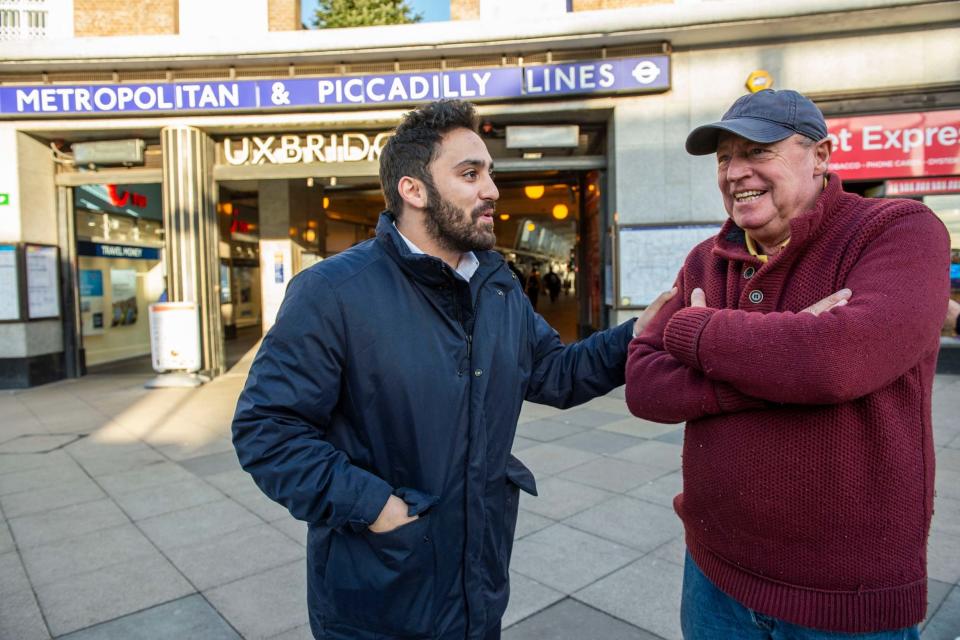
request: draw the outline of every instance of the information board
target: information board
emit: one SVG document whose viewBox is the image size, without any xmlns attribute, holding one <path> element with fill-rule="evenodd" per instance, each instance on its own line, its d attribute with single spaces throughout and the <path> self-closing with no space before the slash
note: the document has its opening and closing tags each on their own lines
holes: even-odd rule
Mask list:
<svg viewBox="0 0 960 640">
<path fill-rule="evenodd" d="M 0 321 L 15 321 L 21 319 L 20 304 L 18 254 L 16 245 L 0 245 Z"/>
<path fill-rule="evenodd" d="M 618 301 L 621 308 L 644 307 L 653 302 L 657 295 L 671 288 L 688 253 L 700 242 L 719 233 L 720 225 L 652 226 L 622 227 L 618 228 Z"/>
<path fill-rule="evenodd" d="M 57 246 L 33 245 L 25 245 L 28 319 L 56 318 L 60 316 L 58 251 Z"/>
</svg>

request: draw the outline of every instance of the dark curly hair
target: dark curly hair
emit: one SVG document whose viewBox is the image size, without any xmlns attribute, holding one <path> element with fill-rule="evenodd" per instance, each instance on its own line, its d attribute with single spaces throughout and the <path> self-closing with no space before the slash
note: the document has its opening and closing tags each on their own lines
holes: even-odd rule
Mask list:
<svg viewBox="0 0 960 640">
<path fill-rule="evenodd" d="M 379 173 L 386 206 L 396 217 L 402 216 L 403 201 L 399 193 L 398 182 L 405 176 L 418 179 L 425 183 L 429 192 L 436 192 L 429 169 L 430 162 L 436 157 L 441 137 L 449 131 L 460 128 L 477 131 L 478 122 L 474 107 L 470 102 L 448 99 L 433 102 L 407 113 L 393 135 L 389 139 L 381 152 Z"/>
</svg>

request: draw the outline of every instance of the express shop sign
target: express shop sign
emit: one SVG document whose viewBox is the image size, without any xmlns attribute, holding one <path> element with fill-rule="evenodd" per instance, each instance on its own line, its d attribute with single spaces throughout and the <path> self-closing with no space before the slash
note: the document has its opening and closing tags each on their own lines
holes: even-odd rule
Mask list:
<svg viewBox="0 0 960 640">
<path fill-rule="evenodd" d="M 845 180 L 879 179 L 960 174 L 960 110 L 905 113 L 827 119 L 829 135 L 834 143 L 829 167 Z"/>
</svg>

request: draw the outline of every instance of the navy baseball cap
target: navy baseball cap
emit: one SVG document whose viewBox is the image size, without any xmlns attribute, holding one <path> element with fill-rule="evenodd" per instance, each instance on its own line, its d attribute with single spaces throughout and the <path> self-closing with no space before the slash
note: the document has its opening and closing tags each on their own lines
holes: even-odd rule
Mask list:
<svg viewBox="0 0 960 640">
<path fill-rule="evenodd" d="M 723 116 L 721 121 L 697 127 L 689 134 L 685 145 L 687 152 L 693 155 L 708 155 L 717 151 L 719 133 L 727 131 L 746 139 L 760 143 L 770 143 L 777 142 L 798 133 L 818 142 L 827 137 L 828 131 L 823 115 L 817 106 L 809 99 L 795 91 L 767 89 L 740 97 Z"/>
</svg>

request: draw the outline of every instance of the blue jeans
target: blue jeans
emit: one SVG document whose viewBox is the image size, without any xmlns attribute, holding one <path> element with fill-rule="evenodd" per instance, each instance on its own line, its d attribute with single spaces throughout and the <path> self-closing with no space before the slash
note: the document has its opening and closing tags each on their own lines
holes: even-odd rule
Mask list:
<svg viewBox="0 0 960 640">
<path fill-rule="evenodd" d="M 871 633 L 846 633 L 823 631 L 796 625 L 748 609 L 713 585 L 687 553 L 684 571 L 681 608 L 681 626 L 685 640 L 920 640 L 917 627 Z"/>
</svg>

